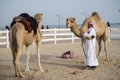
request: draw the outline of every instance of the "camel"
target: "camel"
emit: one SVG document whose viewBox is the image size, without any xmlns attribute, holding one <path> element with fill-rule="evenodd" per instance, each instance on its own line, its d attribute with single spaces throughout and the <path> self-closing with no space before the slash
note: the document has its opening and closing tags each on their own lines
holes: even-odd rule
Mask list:
<svg viewBox="0 0 120 80">
<path fill-rule="evenodd" d="M 81 38 L 81 41 L 84 54 L 85 54 L 84 47 L 84 41 L 86 40 L 83 39 L 83 35 L 88 29 L 88 22 L 91 21 L 95 24 L 96 36 L 98 43 L 99 48 L 98 51 L 97 57 L 98 57 L 101 51 L 101 42 L 103 39 L 104 45 L 104 49 L 106 57 L 105 61 L 106 60 L 107 62 L 109 58 L 108 57 L 108 45 L 107 47 L 108 43 L 108 31 L 107 27 L 103 21 L 100 17 L 97 12 L 93 12 L 91 16 L 87 18 L 86 18 L 81 26 L 81 28 L 78 28 L 78 26 L 74 17 L 71 17 L 67 18 L 66 23 L 66 27 L 67 27 L 71 28 L 71 32 L 73 32 L 77 37 Z"/>
<path fill-rule="evenodd" d="M 26 70 L 24 71 L 29 71 L 29 57 L 30 59 L 29 50 L 29 46 L 35 41 L 36 41 L 37 51 L 38 64 L 40 71 L 44 72 L 44 71 L 41 66 L 40 61 L 40 45 L 42 37 L 41 30 L 41 24 L 42 18 L 42 14 L 39 13 L 35 14 L 34 19 L 36 21 L 37 25 L 36 33 L 35 30 L 32 29 L 30 32 L 25 29 L 25 25 L 24 25 L 20 22 L 16 20 L 17 22 L 11 25 L 13 26 L 10 27 L 9 34 L 9 41 L 12 54 L 13 58 L 13 63 L 15 72 L 15 76 L 18 77 L 24 77 L 24 76 L 21 71 L 20 68 L 20 63 L 19 61 L 24 44 L 26 48 L 26 55 L 27 59 Z"/>
</svg>

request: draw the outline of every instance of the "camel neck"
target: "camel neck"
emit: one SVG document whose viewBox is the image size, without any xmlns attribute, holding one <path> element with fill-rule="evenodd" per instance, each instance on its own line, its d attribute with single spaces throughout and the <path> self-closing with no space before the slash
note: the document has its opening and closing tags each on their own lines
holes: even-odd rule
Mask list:
<svg viewBox="0 0 120 80">
<path fill-rule="evenodd" d="M 38 23 L 38 31 L 40 34 L 41 35 L 42 35 L 41 28 L 42 25 L 40 24 L 42 23 Z"/>
<path fill-rule="evenodd" d="M 80 37 L 80 30 L 77 25 L 74 25 L 71 29 L 71 30 L 76 36 Z"/>
<path fill-rule="evenodd" d="M 38 23 L 38 29 L 41 30 L 41 23 Z"/>
</svg>

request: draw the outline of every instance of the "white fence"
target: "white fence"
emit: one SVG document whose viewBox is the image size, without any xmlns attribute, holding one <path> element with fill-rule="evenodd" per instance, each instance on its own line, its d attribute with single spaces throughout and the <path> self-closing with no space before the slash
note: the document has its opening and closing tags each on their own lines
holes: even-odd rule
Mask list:
<svg viewBox="0 0 120 80">
<path fill-rule="evenodd" d="M 63 29 L 65 28 L 61 29 L 43 29 L 42 32 L 43 37 L 42 42 L 50 41 L 54 41 L 54 44 L 57 44 L 57 41 L 70 40 L 72 41 L 73 44 L 75 39 L 80 39 L 76 37 L 75 36 L 70 30 L 71 29 L 65 29 L 67 28 Z"/>
<path fill-rule="evenodd" d="M 57 44 L 58 41 L 69 40 L 71 40 L 72 43 L 74 43 L 75 39 L 80 39 L 76 37 L 75 36 L 70 30 L 71 29 L 65 29 L 67 28 L 63 29 L 44 29 L 40 31 L 42 31 L 42 35 L 43 37 L 42 42 L 54 42 L 54 44 Z M 9 48 L 9 40 L 8 42 L 9 38 L 8 33 L 10 31 L 6 30 L 4 31 L 0 31 L 0 45 L 7 45 L 7 48 Z"/>
<path fill-rule="evenodd" d="M 6 30 L 4 31 L 0 31 L 0 45 L 7 45 L 7 48 L 9 48 L 9 39 L 8 32 L 10 31 Z"/>
</svg>

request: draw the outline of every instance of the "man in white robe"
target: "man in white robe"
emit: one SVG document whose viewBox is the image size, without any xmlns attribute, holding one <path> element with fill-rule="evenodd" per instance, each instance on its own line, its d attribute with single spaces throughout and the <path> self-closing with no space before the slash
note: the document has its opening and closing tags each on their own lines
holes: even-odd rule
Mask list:
<svg viewBox="0 0 120 80">
<path fill-rule="evenodd" d="M 91 69 L 95 69 L 96 67 L 97 65 L 98 67 L 98 61 L 96 57 L 95 44 L 96 46 L 96 32 L 94 28 L 95 26 L 90 20 L 88 23 L 88 31 L 86 32 L 85 33 L 83 36 L 86 40 L 85 45 L 85 57 L 86 55 L 85 60 L 85 64 L 87 67 L 87 68 Z"/>
</svg>

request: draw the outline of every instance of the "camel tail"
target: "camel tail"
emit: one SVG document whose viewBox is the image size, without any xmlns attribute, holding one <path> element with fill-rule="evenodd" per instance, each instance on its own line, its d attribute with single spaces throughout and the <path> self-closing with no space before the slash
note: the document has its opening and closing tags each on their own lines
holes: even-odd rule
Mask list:
<svg viewBox="0 0 120 80">
<path fill-rule="evenodd" d="M 13 45 L 11 45 L 13 52 L 17 52 L 17 45 L 16 34 L 17 30 L 15 28 L 12 30 L 12 34 L 11 39 L 12 37 L 11 41 L 12 39 L 11 44 Z"/>
</svg>

